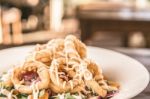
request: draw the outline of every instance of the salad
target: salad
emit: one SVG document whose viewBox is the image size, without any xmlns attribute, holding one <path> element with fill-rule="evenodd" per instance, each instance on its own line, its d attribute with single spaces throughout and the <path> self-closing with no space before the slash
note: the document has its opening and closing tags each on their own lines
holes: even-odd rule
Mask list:
<svg viewBox="0 0 150 99">
<path fill-rule="evenodd" d="M 114 96 L 119 90 L 119 86 L 118 82 L 110 81 L 104 77 L 101 69 L 99 65 L 95 62 L 87 57 L 86 45 L 76 38 L 75 36 L 70 35 L 63 39 L 54 39 L 45 44 L 37 44 L 35 47 L 21 64 L 17 65 L 1 75 L 0 80 L 0 99 L 108 99 Z"/>
</svg>

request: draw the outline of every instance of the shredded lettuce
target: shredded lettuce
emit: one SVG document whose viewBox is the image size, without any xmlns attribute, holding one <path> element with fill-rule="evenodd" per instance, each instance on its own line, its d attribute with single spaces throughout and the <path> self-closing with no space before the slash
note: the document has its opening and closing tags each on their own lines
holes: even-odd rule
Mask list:
<svg viewBox="0 0 150 99">
<path fill-rule="evenodd" d="M 66 93 L 64 97 L 64 99 L 75 99 L 75 97 L 73 97 L 70 93 Z"/>
<path fill-rule="evenodd" d="M 74 94 L 66 93 L 64 94 L 59 94 L 56 96 L 51 97 L 53 98 L 48 98 L 51 99 L 86 99 L 78 94 Z"/>
<path fill-rule="evenodd" d="M 45 90 L 42 90 L 40 91 L 38 96 L 40 97 L 44 95 L 45 94 Z"/>
<path fill-rule="evenodd" d="M 28 95 L 26 94 L 19 94 L 17 95 L 18 99 L 27 99 Z"/>
<path fill-rule="evenodd" d="M 0 93 L 0 97 L 6 97 L 6 96 Z"/>
</svg>

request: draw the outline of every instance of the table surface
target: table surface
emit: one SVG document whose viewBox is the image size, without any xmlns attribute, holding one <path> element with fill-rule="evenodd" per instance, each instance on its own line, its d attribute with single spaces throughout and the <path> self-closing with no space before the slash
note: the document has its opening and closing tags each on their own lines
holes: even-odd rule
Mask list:
<svg viewBox="0 0 150 99">
<path fill-rule="evenodd" d="M 116 51 L 120 52 L 129 56 L 130 56 L 139 61 L 146 67 L 150 74 L 150 49 L 135 49 L 121 48 L 110 48 Z M 150 83 L 149 83 L 146 89 L 141 93 L 132 99 L 150 99 Z"/>
</svg>

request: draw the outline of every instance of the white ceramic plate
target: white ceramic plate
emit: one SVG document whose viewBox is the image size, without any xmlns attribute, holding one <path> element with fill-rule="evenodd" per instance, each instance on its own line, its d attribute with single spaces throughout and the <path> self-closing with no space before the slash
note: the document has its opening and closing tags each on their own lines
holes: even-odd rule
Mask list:
<svg viewBox="0 0 150 99">
<path fill-rule="evenodd" d="M 88 57 L 97 62 L 101 67 L 105 76 L 111 80 L 119 82 L 121 86 L 121 88 L 119 92 L 113 99 L 129 99 L 135 96 L 145 89 L 149 82 L 149 74 L 148 72 L 142 64 L 135 60 L 129 57 L 116 52 L 100 48 L 92 47 L 88 47 Z M 15 64 L 23 60 L 24 60 L 25 56 L 27 56 L 28 52 L 29 52 L 32 50 L 33 46 L 25 46 L 23 47 L 18 47 L 2 50 L 0 52 L 0 73 L 6 71 L 14 65 L 12 64 Z"/>
</svg>

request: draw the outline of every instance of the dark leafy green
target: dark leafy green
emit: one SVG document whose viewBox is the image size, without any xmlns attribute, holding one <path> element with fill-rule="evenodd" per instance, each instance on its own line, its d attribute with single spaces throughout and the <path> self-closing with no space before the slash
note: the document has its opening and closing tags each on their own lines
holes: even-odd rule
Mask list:
<svg viewBox="0 0 150 99">
<path fill-rule="evenodd" d="M 28 95 L 26 94 L 19 94 L 17 95 L 18 99 L 27 99 Z"/>
</svg>

